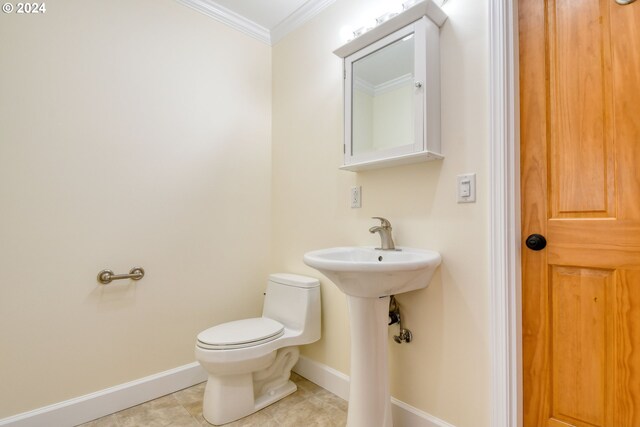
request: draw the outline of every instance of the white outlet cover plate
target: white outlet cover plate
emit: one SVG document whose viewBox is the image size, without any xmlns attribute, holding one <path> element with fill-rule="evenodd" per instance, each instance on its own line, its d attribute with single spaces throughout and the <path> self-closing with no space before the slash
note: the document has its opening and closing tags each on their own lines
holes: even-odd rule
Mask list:
<svg viewBox="0 0 640 427">
<path fill-rule="evenodd" d="M 361 208 L 361 204 L 362 188 L 361 186 L 355 186 L 350 188 L 350 204 L 351 208 Z"/>
</svg>

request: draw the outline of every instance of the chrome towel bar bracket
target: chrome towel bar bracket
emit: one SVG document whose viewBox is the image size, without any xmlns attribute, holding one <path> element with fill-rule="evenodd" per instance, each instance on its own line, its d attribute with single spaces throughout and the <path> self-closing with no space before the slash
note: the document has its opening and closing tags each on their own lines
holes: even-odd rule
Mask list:
<svg viewBox="0 0 640 427">
<path fill-rule="evenodd" d="M 129 274 L 124 274 L 118 275 L 114 274 L 112 270 L 103 270 L 98 273 L 97 279 L 100 283 L 105 285 L 110 283 L 114 280 L 130 279 L 135 280 L 139 280 L 143 278 L 145 273 L 143 267 L 133 267 L 129 272 Z"/>
</svg>

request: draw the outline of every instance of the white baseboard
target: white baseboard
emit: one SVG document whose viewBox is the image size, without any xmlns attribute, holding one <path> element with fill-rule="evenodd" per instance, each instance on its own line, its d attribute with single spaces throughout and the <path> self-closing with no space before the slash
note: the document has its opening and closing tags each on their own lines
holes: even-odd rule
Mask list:
<svg viewBox="0 0 640 427">
<path fill-rule="evenodd" d="M 207 375 L 198 362 L 183 366 L 62 402 L 6 418 L 0 420 L 0 427 L 69 427 L 84 423 L 206 381 Z M 349 387 L 349 377 L 341 372 L 302 356 L 299 359 L 293 370 L 300 375 L 342 398 L 348 401 Z M 392 397 L 392 414 L 395 427 L 455 427 L 450 424 Z"/>
<path fill-rule="evenodd" d="M 392 397 L 392 414 L 394 425 L 396 427 L 455 427 L 455 426 L 430 414 L 420 410 Z"/>
<path fill-rule="evenodd" d="M 294 372 L 336 395 L 344 400 L 348 400 L 349 396 L 349 376 L 326 365 L 319 363 L 300 355 L 297 363 L 293 368 Z"/>
<path fill-rule="evenodd" d="M 349 377 L 338 371 L 323 364 L 314 361 L 301 355 L 293 370 L 294 372 L 342 398 L 348 401 L 349 387 Z M 455 427 L 455 426 L 392 397 L 392 414 L 394 427 Z"/>
<path fill-rule="evenodd" d="M 203 368 L 196 362 L 156 374 L 137 380 L 122 384 L 93 393 L 41 408 L 6 418 L 0 420 L 0 426 L 15 427 L 66 427 L 75 426 L 180 390 L 207 380 L 207 375 Z"/>
</svg>

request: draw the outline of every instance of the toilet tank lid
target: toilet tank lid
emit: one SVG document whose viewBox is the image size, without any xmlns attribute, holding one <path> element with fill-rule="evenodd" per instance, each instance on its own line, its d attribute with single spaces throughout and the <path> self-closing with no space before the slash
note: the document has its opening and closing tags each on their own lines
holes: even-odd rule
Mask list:
<svg viewBox="0 0 640 427">
<path fill-rule="evenodd" d="M 318 279 L 300 275 L 285 273 L 277 273 L 269 275 L 269 281 L 285 285 L 298 287 L 305 288 L 311 288 L 318 287 L 320 283 L 319 283 Z"/>
</svg>

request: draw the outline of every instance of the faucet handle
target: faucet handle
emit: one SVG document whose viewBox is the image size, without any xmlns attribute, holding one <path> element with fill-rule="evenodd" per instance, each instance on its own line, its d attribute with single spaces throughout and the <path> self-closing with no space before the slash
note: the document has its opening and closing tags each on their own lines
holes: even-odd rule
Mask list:
<svg viewBox="0 0 640 427">
<path fill-rule="evenodd" d="M 385 228 L 391 228 L 391 223 L 386 219 L 382 217 L 372 217 L 372 219 L 377 219 L 381 221 L 381 226 Z"/>
</svg>

